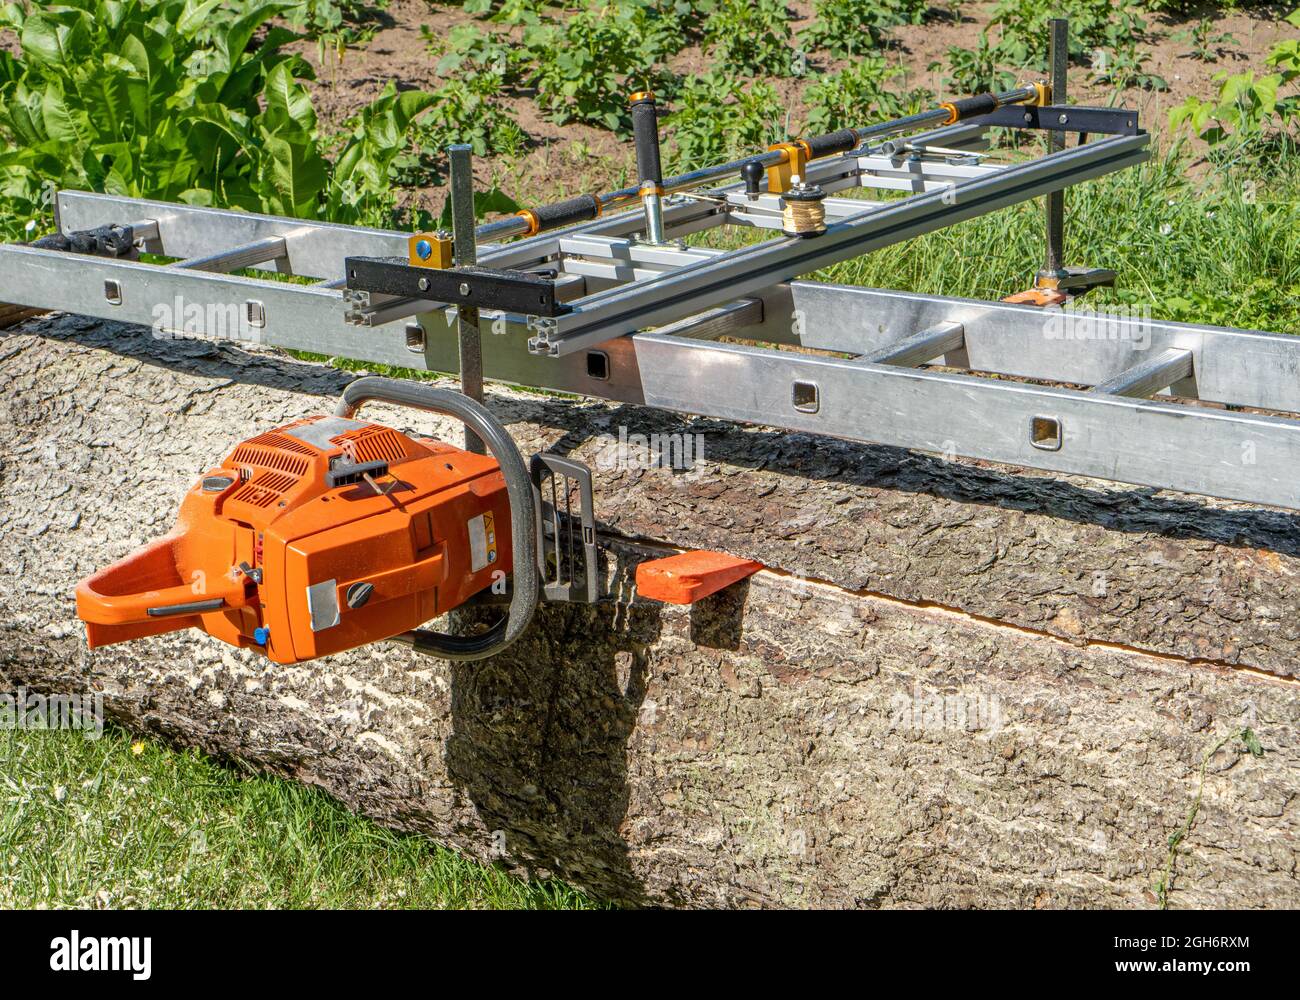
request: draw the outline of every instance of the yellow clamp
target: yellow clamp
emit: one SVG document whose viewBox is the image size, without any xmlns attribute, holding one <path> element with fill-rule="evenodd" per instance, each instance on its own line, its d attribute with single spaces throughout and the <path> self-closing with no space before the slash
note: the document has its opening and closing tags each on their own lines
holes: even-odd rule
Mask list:
<svg viewBox="0 0 1300 1000">
<path fill-rule="evenodd" d="M 796 139 L 770 146 L 769 152 L 785 152 L 787 156 L 780 162 L 767 168 L 768 193 L 779 194 L 788 191 L 792 185 L 792 178 L 796 176 L 804 177 L 807 162 L 812 158 L 811 149 L 805 140 Z"/>
<path fill-rule="evenodd" d="M 1043 82 L 1036 82 L 1030 85 L 1036 90 L 1036 97 L 1031 101 L 1026 103 L 1030 106 L 1045 106 L 1051 104 L 1051 89 L 1050 84 Z"/>
<path fill-rule="evenodd" d="M 408 263 L 413 266 L 443 269 L 452 267 L 453 243 L 451 236 L 442 230 L 434 233 L 413 233 L 408 240 Z"/>
</svg>

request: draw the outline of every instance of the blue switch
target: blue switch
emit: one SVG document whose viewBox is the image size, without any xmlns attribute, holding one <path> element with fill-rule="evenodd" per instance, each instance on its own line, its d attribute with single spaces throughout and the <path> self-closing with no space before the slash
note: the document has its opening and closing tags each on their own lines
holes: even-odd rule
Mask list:
<svg viewBox="0 0 1300 1000">
<path fill-rule="evenodd" d="M 254 629 L 253 638 L 258 645 L 265 646 L 269 640 L 270 632 L 269 628 L 265 626 L 261 626 Z"/>
</svg>

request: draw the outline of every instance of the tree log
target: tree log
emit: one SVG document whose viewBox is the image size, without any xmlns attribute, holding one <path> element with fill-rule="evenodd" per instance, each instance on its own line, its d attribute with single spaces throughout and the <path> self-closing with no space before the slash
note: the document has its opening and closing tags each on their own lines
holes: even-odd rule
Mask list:
<svg viewBox="0 0 1300 1000">
<path fill-rule="evenodd" d="M 0 337 L 0 558 L 0 683 L 53 691 L 103 690 L 110 714 L 128 726 L 324 788 L 354 810 L 524 874 L 554 874 L 599 897 L 634 906 L 1155 906 L 1153 883 L 1197 789 L 1203 755 L 1220 737 L 1250 725 L 1267 751 L 1257 758 L 1234 739 L 1210 759 L 1201 808 L 1180 852 L 1170 906 L 1300 907 L 1300 614 L 1300 534 L 1292 514 L 649 411 L 492 389 L 489 402 L 527 453 L 547 447 L 587 461 L 597 473 L 597 517 L 610 562 L 613 600 L 595 607 L 546 606 L 518 645 L 490 662 L 457 666 L 387 643 L 288 668 L 188 632 L 87 652 L 71 598 L 74 581 L 167 530 L 193 478 L 251 433 L 330 407 L 351 374 L 277 355 L 206 342 L 154 340 L 145 329 L 53 314 L 29 321 Z M 707 546 L 762 561 L 769 569 L 689 609 L 635 597 L 633 566 L 648 553 Z M 634 434 L 702 434 L 703 458 L 685 473 L 644 466 Z M 366 416 L 461 440 L 434 417 L 375 406 Z"/>
</svg>

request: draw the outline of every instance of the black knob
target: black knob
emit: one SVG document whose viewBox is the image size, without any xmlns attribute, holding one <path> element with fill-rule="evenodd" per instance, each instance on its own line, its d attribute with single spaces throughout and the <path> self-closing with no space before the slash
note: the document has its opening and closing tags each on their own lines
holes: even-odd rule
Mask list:
<svg viewBox="0 0 1300 1000">
<path fill-rule="evenodd" d="M 742 168 L 741 173 L 745 186 L 745 192 L 748 198 L 753 199 L 759 195 L 761 182 L 765 171 L 758 161 L 750 160 Z"/>
<path fill-rule="evenodd" d="M 357 609 L 365 605 L 372 595 L 374 588 L 372 584 L 364 582 L 358 582 L 350 586 L 346 593 L 346 602 L 350 608 Z"/>
</svg>

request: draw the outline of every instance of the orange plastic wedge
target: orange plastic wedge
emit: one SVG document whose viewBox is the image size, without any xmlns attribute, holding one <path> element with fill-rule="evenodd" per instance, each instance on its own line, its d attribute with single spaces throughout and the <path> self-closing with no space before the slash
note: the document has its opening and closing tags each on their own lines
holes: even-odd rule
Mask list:
<svg viewBox="0 0 1300 1000">
<path fill-rule="evenodd" d="M 685 605 L 691 604 L 753 574 L 763 568 L 763 564 L 714 551 L 696 550 L 639 564 L 636 573 L 637 591 L 641 596 L 669 603 Z"/>
</svg>

